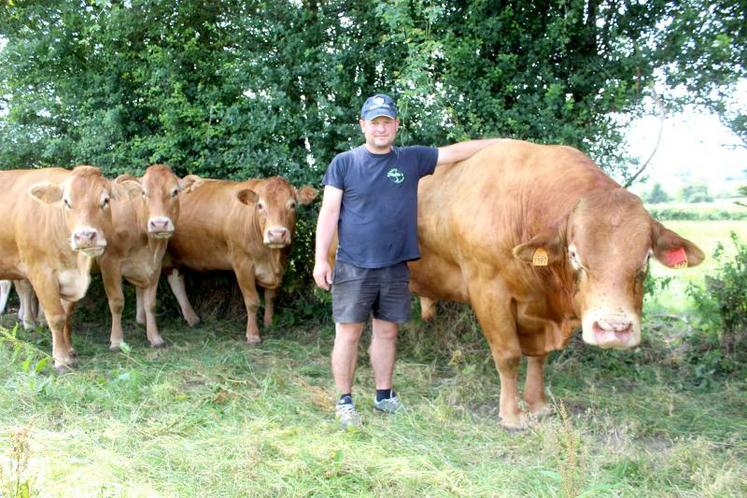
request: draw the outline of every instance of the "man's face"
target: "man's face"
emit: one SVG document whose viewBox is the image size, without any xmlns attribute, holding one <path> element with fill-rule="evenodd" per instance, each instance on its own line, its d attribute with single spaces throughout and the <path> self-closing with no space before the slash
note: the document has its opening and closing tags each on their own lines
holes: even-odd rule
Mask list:
<svg viewBox="0 0 747 498">
<path fill-rule="evenodd" d="M 367 146 L 375 151 L 388 152 L 390 146 L 394 143 L 399 126 L 399 120 L 384 116 L 380 116 L 368 121 L 364 120 L 359 121 L 362 130 L 364 134 Z"/>
</svg>

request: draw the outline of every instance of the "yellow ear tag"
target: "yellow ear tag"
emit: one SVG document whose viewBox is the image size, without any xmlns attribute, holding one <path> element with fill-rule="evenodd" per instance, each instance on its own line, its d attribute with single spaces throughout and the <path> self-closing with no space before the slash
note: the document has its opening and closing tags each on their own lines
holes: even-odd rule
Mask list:
<svg viewBox="0 0 747 498">
<path fill-rule="evenodd" d="M 547 251 L 543 248 L 539 248 L 535 249 L 532 260 L 532 264 L 535 266 L 547 266 L 549 259 Z"/>
</svg>

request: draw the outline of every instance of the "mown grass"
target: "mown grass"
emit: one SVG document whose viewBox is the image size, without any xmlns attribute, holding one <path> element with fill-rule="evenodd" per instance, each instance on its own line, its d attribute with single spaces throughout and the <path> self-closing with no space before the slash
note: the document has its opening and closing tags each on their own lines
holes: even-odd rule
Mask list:
<svg viewBox="0 0 747 498">
<path fill-rule="evenodd" d="M 560 415 L 549 417 L 520 433 L 507 433 L 498 424 L 499 380 L 471 313 L 456 305 L 442 308 L 442 326 L 429 326 L 415 321 L 404 328 L 395 382 L 410 410 L 394 417 L 373 416 L 370 397 L 373 381 L 364 350 L 357 381 L 357 401 L 367 423 L 360 431 L 340 432 L 333 418 L 333 388 L 327 363 L 332 340 L 332 325 L 286 328 L 281 325 L 265 333 L 266 341 L 254 349 L 243 345 L 243 320 L 211 319 L 194 330 L 186 328 L 172 316 L 162 320 L 162 332 L 170 347 L 164 351 L 148 349 L 142 329 L 128 329 L 129 353 L 108 353 L 106 325 L 82 322 L 74 341 L 81 357 L 79 368 L 63 377 L 52 374 L 46 366 L 37 374 L 33 367 L 51 349 L 48 331 L 6 331 L 0 350 L 0 443 L 5 490 L 14 479 L 26 482 L 37 496 L 582 496 L 735 496 L 747 493 L 745 376 L 703 383 L 655 335 L 630 355 L 588 348 L 577 342 L 552 357 L 547 374 L 548 389 Z M 20 476 L 13 474 L 11 445 L 26 440 L 28 465 Z"/>
</svg>

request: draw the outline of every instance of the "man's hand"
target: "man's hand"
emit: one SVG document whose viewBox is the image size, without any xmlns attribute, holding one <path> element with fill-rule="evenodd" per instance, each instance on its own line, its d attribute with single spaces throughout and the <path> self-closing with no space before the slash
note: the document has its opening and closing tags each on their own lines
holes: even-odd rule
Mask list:
<svg viewBox="0 0 747 498">
<path fill-rule="evenodd" d="M 316 261 L 313 272 L 313 275 L 316 285 L 320 288 L 324 290 L 329 290 L 332 282 L 332 272 L 329 263 L 325 260 Z"/>
</svg>

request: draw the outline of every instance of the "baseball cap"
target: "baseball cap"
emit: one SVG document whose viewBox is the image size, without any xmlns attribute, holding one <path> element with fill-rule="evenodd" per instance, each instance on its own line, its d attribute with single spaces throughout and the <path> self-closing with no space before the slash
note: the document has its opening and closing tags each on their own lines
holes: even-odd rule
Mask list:
<svg viewBox="0 0 747 498">
<path fill-rule="evenodd" d="M 388 95 L 382 94 L 377 94 L 368 98 L 362 106 L 360 115 L 361 119 L 368 121 L 380 116 L 386 116 L 395 119 L 397 118 L 398 110 L 393 100 Z"/>
</svg>

